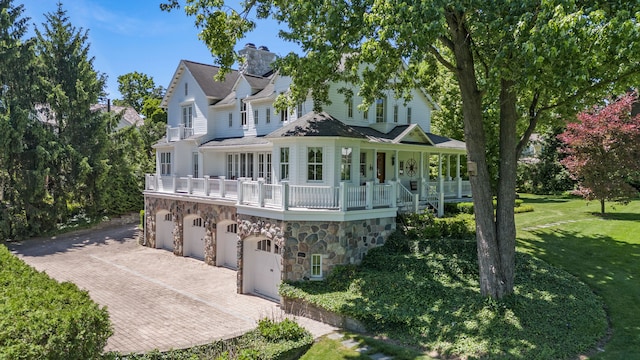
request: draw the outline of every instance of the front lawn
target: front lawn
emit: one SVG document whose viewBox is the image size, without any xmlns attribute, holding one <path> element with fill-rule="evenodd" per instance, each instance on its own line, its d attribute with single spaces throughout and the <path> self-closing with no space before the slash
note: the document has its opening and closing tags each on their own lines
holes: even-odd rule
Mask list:
<svg viewBox="0 0 640 360">
<path fill-rule="evenodd" d="M 408 239 L 397 235 L 387 243 L 391 245 L 371 250 L 360 267 L 345 267 L 333 273 L 326 282 L 308 282 L 282 286 L 282 295 L 303 298 L 312 303 L 363 321 L 371 332 L 411 345 L 449 355 L 497 358 L 524 358 L 531 359 L 568 358 L 592 348 L 606 332 L 606 319 L 601 302 L 588 287 L 566 272 L 552 267 L 528 254 L 518 254 L 515 294 L 501 303 L 480 297 L 479 290 L 475 241 L 448 239 L 433 240 L 413 239 L 407 245 L 397 244 Z"/>
<path fill-rule="evenodd" d="M 535 212 L 516 216 L 518 231 L 518 246 L 519 250 L 529 253 L 571 273 L 587 284 L 603 299 L 611 323 L 612 331 L 611 337 L 604 347 L 604 352 L 598 352 L 592 355 L 592 359 L 640 359 L 640 201 L 636 200 L 625 206 L 608 204 L 605 216 L 593 213 L 599 211 L 599 203 L 594 202 L 588 205 L 582 199 L 564 199 L 528 196 L 524 201 L 535 206 Z"/>
</svg>

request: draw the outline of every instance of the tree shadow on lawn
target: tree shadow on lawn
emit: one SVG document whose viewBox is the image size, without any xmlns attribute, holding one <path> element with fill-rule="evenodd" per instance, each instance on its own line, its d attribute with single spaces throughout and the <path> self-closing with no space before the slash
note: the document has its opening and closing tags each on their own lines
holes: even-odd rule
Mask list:
<svg viewBox="0 0 640 360">
<path fill-rule="evenodd" d="M 576 276 L 589 285 L 593 291 L 604 299 L 613 328 L 613 333 L 606 350 L 621 351 L 628 357 L 630 353 L 640 356 L 640 348 L 636 348 L 640 341 L 640 289 L 637 280 L 640 275 L 640 245 L 617 240 L 609 236 L 599 235 L 586 236 L 578 232 L 555 228 L 542 230 L 532 231 L 531 236 L 518 239 L 518 247 Z M 609 220 L 637 221 L 639 214 L 612 213 Z"/>
<path fill-rule="evenodd" d="M 526 197 L 519 198 L 523 200 L 524 200 L 525 204 L 539 204 L 560 203 L 565 203 L 570 201 L 571 199 L 560 198 L 554 197 L 538 197 L 534 198 Z"/>
<path fill-rule="evenodd" d="M 591 212 L 592 215 L 604 220 L 630 221 L 640 221 L 640 214 L 636 213 L 624 213 L 620 212 L 610 213 L 601 214 L 600 212 Z"/>
<path fill-rule="evenodd" d="M 384 269 L 358 271 L 352 281 L 360 290 L 360 296 L 344 303 L 340 311 L 364 322 L 368 330 L 376 334 L 387 336 L 402 343 L 438 352 L 447 357 L 456 357 L 462 355 L 508 358 L 562 358 L 574 355 L 593 345 L 604 332 L 605 325 L 603 309 L 588 288 L 564 272 L 553 268 L 529 255 L 518 254 L 518 262 L 516 294 L 500 302 L 489 300 L 480 296 L 477 275 L 460 277 L 456 262 L 439 259 L 439 263 L 418 258 L 402 263 L 395 256 L 390 256 Z M 601 311 L 588 311 L 595 307 Z"/>
</svg>

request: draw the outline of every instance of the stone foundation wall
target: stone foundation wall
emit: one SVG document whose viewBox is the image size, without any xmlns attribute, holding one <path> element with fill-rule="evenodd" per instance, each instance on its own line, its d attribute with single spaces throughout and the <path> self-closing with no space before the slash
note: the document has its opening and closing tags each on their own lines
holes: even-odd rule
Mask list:
<svg viewBox="0 0 640 360">
<path fill-rule="evenodd" d="M 205 257 L 205 262 L 210 265 L 216 265 L 216 223 L 227 220 L 236 221 L 236 208 L 232 206 L 210 204 L 147 196 L 145 196 L 145 200 L 146 210 L 145 214 L 146 230 L 146 246 L 156 248 L 156 215 L 161 211 L 165 210 L 172 214 L 174 225 L 173 235 L 174 251 L 174 255 L 183 256 L 183 226 L 184 218 L 190 215 L 197 215 L 203 219 L 206 234 L 204 239 L 205 247 L 204 251 Z"/>
<path fill-rule="evenodd" d="M 322 254 L 322 263 L 323 277 L 330 273 L 336 265 L 358 264 L 370 248 L 382 245 L 386 239 L 395 229 L 395 218 L 379 218 L 345 222 L 291 222 L 287 223 L 285 234 L 286 242 L 283 257 L 284 279 L 292 281 L 309 279 L 311 274 L 311 254 Z"/>
</svg>

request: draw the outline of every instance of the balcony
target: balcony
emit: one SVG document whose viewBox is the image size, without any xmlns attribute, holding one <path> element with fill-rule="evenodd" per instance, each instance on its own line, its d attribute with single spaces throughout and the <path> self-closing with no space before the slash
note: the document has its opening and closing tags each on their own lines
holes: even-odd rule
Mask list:
<svg viewBox="0 0 640 360">
<path fill-rule="evenodd" d="M 167 142 L 172 142 L 182 140 L 194 135 L 194 128 L 185 127 L 183 123 L 178 127 L 174 127 L 166 126 L 166 136 Z"/>
</svg>

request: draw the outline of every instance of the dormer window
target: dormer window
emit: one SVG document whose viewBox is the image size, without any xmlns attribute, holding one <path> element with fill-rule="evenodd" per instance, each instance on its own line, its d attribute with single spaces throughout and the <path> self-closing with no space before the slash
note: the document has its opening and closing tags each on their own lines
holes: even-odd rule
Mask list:
<svg viewBox="0 0 640 360">
<path fill-rule="evenodd" d="M 381 123 L 385 122 L 386 98 L 380 98 L 375 100 L 375 115 L 376 123 Z"/>
<path fill-rule="evenodd" d="M 184 86 L 184 96 L 187 96 L 188 94 L 188 83 L 185 83 Z"/>
<path fill-rule="evenodd" d="M 353 118 L 353 112 L 354 108 L 353 101 L 352 99 L 347 99 L 347 117 L 349 118 Z"/>
<path fill-rule="evenodd" d="M 241 116 L 241 124 L 242 126 L 246 126 L 247 124 L 247 106 L 245 102 L 243 101 L 241 101 L 241 106 L 240 110 Z"/>
<path fill-rule="evenodd" d="M 398 123 L 399 110 L 398 105 L 394 105 L 393 110 L 393 121 L 394 123 Z"/>
<path fill-rule="evenodd" d="M 190 105 L 186 106 L 182 106 L 182 125 L 184 125 L 184 127 L 188 129 L 193 128 L 193 107 Z"/>
<path fill-rule="evenodd" d="M 289 119 L 289 113 L 287 109 L 280 111 L 280 118 L 281 122 L 287 122 Z"/>
<path fill-rule="evenodd" d="M 409 107 L 407 109 L 407 124 L 411 124 L 412 122 L 412 109 L 413 108 Z"/>
</svg>

